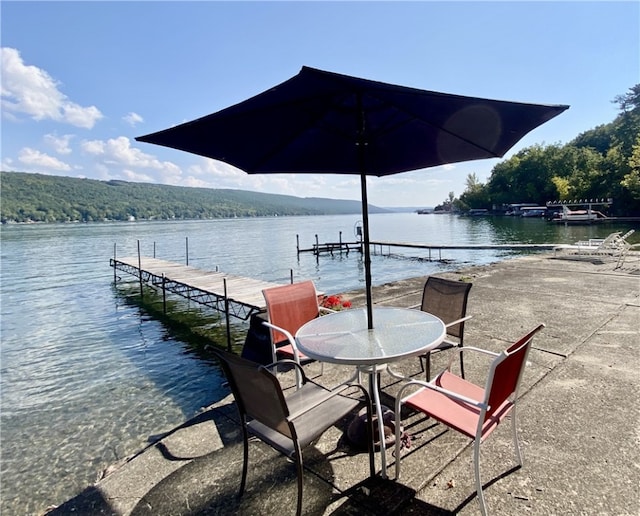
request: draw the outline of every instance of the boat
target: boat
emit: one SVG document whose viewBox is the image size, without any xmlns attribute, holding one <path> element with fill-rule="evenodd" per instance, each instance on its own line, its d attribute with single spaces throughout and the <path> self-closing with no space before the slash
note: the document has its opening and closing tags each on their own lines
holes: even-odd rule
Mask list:
<svg viewBox="0 0 640 516">
<path fill-rule="evenodd" d="M 523 209 L 531 207 L 536 207 L 536 203 L 511 203 L 506 206 L 506 210 L 504 214 L 506 216 L 523 216 Z"/>
<path fill-rule="evenodd" d="M 556 213 L 552 221 L 554 222 L 572 224 L 587 224 L 599 222 L 607 218 L 604 214 L 599 211 L 591 209 L 591 206 L 588 209 L 572 210 L 563 204 L 561 212 Z"/>
<path fill-rule="evenodd" d="M 525 218 L 538 217 L 536 218 L 545 217 L 547 209 L 543 206 L 533 206 L 531 207 L 525 207 L 521 208 L 521 217 Z"/>
<path fill-rule="evenodd" d="M 485 216 L 489 214 L 489 211 L 486 209 L 470 209 L 466 214 L 467 216 L 474 217 Z"/>
</svg>

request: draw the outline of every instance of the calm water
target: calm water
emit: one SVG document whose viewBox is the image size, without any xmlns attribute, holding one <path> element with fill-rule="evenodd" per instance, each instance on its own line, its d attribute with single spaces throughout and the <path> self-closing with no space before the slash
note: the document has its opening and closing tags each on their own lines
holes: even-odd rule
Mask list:
<svg viewBox="0 0 640 516">
<path fill-rule="evenodd" d="M 3 226 L 1 230 L 1 475 L 1 514 L 40 514 L 48 505 L 58 505 L 87 487 L 106 466 L 145 447 L 151 437 L 173 428 L 219 397 L 219 374 L 215 366 L 198 358 L 158 322 L 117 294 L 109 261 L 116 243 L 119 256 L 135 255 L 139 239 L 143 254 L 160 258 L 184 262 L 187 238 L 190 265 L 275 281 L 287 281 L 291 268 L 296 279 L 312 278 L 321 291 L 336 293 L 364 286 L 364 268 L 359 253 L 316 259 L 310 254 L 296 255 L 296 234 L 300 234 L 300 247 L 311 247 L 317 234 L 320 242 L 337 240 L 341 230 L 343 240 L 353 241 L 357 216 L 329 216 L 205 221 Z M 529 219 L 478 219 L 404 213 L 371 216 L 371 239 L 439 244 L 533 242 L 570 242 L 608 234 L 613 226 L 565 227 Z M 447 264 L 417 259 L 427 252 L 407 251 L 405 258 L 372 256 L 373 284 L 504 259 L 513 254 L 493 251 L 446 251 Z"/>
</svg>

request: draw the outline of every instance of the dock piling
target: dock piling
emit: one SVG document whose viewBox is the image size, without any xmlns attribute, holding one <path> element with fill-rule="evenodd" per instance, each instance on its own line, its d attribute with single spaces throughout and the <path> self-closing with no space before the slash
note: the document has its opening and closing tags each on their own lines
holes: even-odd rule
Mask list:
<svg viewBox="0 0 640 516">
<path fill-rule="evenodd" d="M 141 262 L 140 241 L 141 240 L 137 240 L 138 265 L 139 273 L 140 295 L 141 299 L 143 299 L 143 272 Z"/>
<path fill-rule="evenodd" d="M 162 273 L 162 286 L 163 306 L 163 312 L 166 316 L 166 278 L 165 273 Z"/>
<path fill-rule="evenodd" d="M 117 256 L 116 249 L 117 245 L 118 244 L 114 243 L 113 252 L 113 262 L 115 263 Z M 114 285 L 117 281 L 117 278 L 116 269 L 114 266 Z"/>
<path fill-rule="evenodd" d="M 224 308 L 226 326 L 227 342 L 227 348 L 230 353 L 232 351 L 231 332 L 230 325 L 229 306 L 229 302 L 227 284 L 227 279 L 223 277 Z"/>
</svg>

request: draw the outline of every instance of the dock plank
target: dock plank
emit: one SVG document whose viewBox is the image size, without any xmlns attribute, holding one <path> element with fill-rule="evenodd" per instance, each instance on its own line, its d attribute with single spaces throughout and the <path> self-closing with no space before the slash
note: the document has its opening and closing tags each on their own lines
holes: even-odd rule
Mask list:
<svg viewBox="0 0 640 516">
<path fill-rule="evenodd" d="M 261 290 L 282 285 L 281 283 L 272 282 L 216 271 L 209 271 L 190 266 L 155 258 L 147 257 L 119 257 L 113 262 L 126 265 L 139 275 L 140 269 L 157 280 L 164 278 L 167 282 L 179 283 L 189 290 L 197 290 L 203 294 L 217 297 L 221 300 L 225 300 L 225 280 L 226 282 L 226 299 L 245 306 L 249 309 L 256 310 L 262 310 L 266 308 Z"/>
</svg>

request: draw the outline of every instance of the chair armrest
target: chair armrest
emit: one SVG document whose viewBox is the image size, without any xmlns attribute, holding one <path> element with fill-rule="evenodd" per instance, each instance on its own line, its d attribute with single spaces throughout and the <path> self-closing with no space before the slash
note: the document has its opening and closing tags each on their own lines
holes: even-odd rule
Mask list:
<svg viewBox="0 0 640 516">
<path fill-rule="evenodd" d="M 276 330 L 284 334 L 291 345 L 294 355 L 295 360 L 298 361 L 300 360 L 296 342 L 292 334 L 285 329 L 264 320 L 262 324 L 268 327 Z M 275 359 L 276 349 L 276 343 L 272 342 L 272 350 Z"/>
<path fill-rule="evenodd" d="M 488 405 L 482 402 L 459 394 L 454 392 L 435 385 L 426 382 L 425 387 L 440 393 L 452 399 L 466 403 L 481 409 L 488 408 Z"/>
<path fill-rule="evenodd" d="M 276 330 L 284 334 L 293 346 L 294 344 L 295 346 L 294 340 L 295 340 L 291 333 L 287 331 L 287 330 L 269 322 L 263 320 L 262 324 L 268 327 Z"/>
<path fill-rule="evenodd" d="M 347 389 L 352 388 L 359 388 L 363 393 L 365 397 L 365 401 L 370 404 L 369 394 L 363 386 L 357 383 L 344 383 L 337 386 L 330 390 L 310 380 L 308 382 L 326 389 L 326 393 L 322 396 L 318 396 L 312 404 L 307 404 L 302 408 L 295 412 L 289 414 L 288 420 L 293 421 L 303 415 L 319 406 L 328 400 L 340 394 Z"/>
<path fill-rule="evenodd" d="M 466 321 L 472 318 L 474 316 L 470 315 L 445 324 L 445 327 L 449 327 Z"/>
<path fill-rule="evenodd" d="M 466 351 L 473 351 L 488 355 L 494 357 L 494 358 L 500 355 L 500 353 L 498 353 L 483 349 L 471 346 L 465 346 L 457 349 L 455 350 L 459 352 Z"/>
<path fill-rule="evenodd" d="M 403 385 L 396 396 L 397 400 L 402 403 L 405 399 L 401 399 L 402 393 L 406 388 L 413 386 L 418 386 L 438 392 L 452 399 L 463 402 L 482 409 L 488 407 L 485 403 L 459 394 L 449 390 L 439 387 L 432 382 L 426 382 L 418 380 L 413 380 Z"/>
<path fill-rule="evenodd" d="M 457 353 L 461 353 L 464 351 L 473 351 L 490 356 L 494 358 L 500 355 L 497 353 L 479 348 L 471 346 L 457 346 L 452 349 Z M 454 360 L 454 355 L 452 352 L 449 361 L 445 369 L 450 371 Z"/>
<path fill-rule="evenodd" d="M 449 327 L 459 323 L 464 322 L 472 318 L 473 316 L 474 315 L 469 315 L 446 324 L 445 323 L 445 327 Z M 421 306 L 421 304 L 416 304 L 418 305 L 414 305 L 407 307 L 410 309 L 419 309 Z"/>
<path fill-rule="evenodd" d="M 264 365 L 260 367 L 268 370 L 278 365 L 282 365 L 284 364 L 293 366 L 297 369 L 299 369 L 305 381 L 307 380 L 304 370 L 301 365 L 293 360 L 289 359 L 283 359 Z"/>
</svg>

